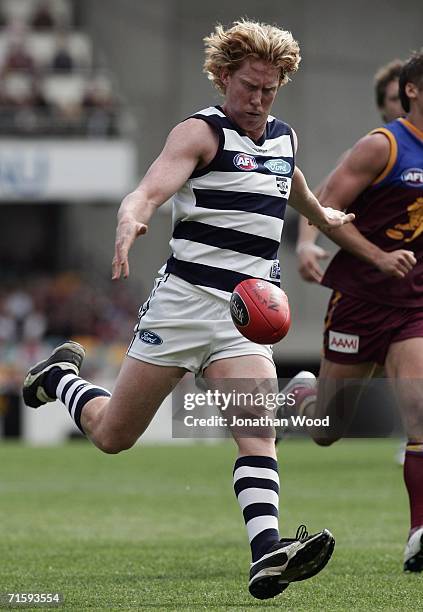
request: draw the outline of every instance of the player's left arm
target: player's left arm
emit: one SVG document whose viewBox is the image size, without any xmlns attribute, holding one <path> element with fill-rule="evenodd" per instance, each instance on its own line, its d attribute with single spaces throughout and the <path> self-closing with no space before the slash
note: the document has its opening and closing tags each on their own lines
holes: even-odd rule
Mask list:
<svg viewBox="0 0 423 612">
<path fill-rule="evenodd" d="M 305 178 L 300 169 L 296 166 L 292 177 L 291 190 L 289 200 L 289 204 L 299 212 L 303 216 L 308 219 L 309 223 L 320 229 L 328 229 L 338 227 L 346 223 L 350 223 L 354 218 L 354 214 L 346 214 L 340 210 L 335 210 L 329 206 L 323 207 L 308 186 Z M 297 134 L 292 129 L 295 153 L 297 152 L 298 144 Z"/>
<path fill-rule="evenodd" d="M 299 214 L 298 225 L 298 231 L 296 249 L 298 270 L 303 280 L 307 282 L 315 282 L 320 283 L 323 276 L 323 271 L 319 261 L 326 259 L 330 256 L 329 252 L 317 244 L 317 240 L 319 236 L 319 229 L 309 223 L 307 218 Z M 314 194 L 319 201 L 329 177 L 327 175 L 313 190 Z M 345 158 L 348 152 L 343 153 L 338 162 L 339 163 Z"/>
<path fill-rule="evenodd" d="M 354 220 L 355 216 L 351 213 L 346 214 L 341 210 L 326 206 L 322 206 L 309 188 L 303 174 L 300 169 L 296 167 L 292 178 L 291 191 L 289 200 L 289 204 L 294 208 L 302 215 L 308 219 L 311 224 L 322 230 L 327 230 L 339 227 Z"/>
</svg>

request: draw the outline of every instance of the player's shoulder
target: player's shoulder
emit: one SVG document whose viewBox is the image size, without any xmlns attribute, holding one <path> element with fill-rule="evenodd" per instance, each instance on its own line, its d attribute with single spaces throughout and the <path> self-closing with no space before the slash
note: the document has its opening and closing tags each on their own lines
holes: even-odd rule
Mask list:
<svg viewBox="0 0 423 612">
<path fill-rule="evenodd" d="M 220 106 L 210 106 L 196 111 L 189 117 L 193 118 L 204 119 L 208 119 L 217 121 L 222 122 L 227 118 L 225 114 Z"/>
<path fill-rule="evenodd" d="M 210 106 L 195 112 L 176 125 L 172 132 L 183 134 L 187 134 L 193 136 L 198 135 L 203 136 L 215 131 L 217 126 L 223 126 L 226 119 L 225 115 L 219 107 L 215 106 Z"/>
<path fill-rule="evenodd" d="M 195 114 L 178 123 L 170 132 L 169 137 L 182 139 L 190 141 L 195 141 L 199 139 L 213 135 L 214 131 L 212 126 L 209 122 L 200 120 L 199 116 Z"/>
<path fill-rule="evenodd" d="M 360 138 L 346 154 L 339 163 L 337 168 L 341 172 L 345 171 L 349 174 L 360 174 L 364 173 L 376 176 L 386 167 L 389 161 L 391 153 L 391 143 L 384 133 L 373 133 L 371 132 Z"/>
<path fill-rule="evenodd" d="M 295 133 L 292 127 L 286 122 L 272 115 L 269 115 L 267 121 L 267 129 L 268 137 L 275 138 L 286 134 L 290 134 Z"/>
<path fill-rule="evenodd" d="M 195 116 L 191 116 L 174 126 L 168 136 L 166 145 L 168 149 L 175 149 L 181 151 L 189 151 L 202 157 L 207 156 L 216 150 L 219 140 L 218 135 L 213 127 L 209 122 L 201 121 Z"/>
<path fill-rule="evenodd" d="M 375 158 L 389 154 L 392 142 L 389 131 L 383 128 L 378 128 L 373 130 L 358 140 L 349 152 L 347 156 L 363 156 L 367 159 L 375 156 Z"/>
</svg>

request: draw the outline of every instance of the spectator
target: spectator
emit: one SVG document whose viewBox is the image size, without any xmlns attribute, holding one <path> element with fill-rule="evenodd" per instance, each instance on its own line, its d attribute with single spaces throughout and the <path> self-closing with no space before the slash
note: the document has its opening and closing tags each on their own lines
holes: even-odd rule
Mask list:
<svg viewBox="0 0 423 612">
<path fill-rule="evenodd" d="M 5 306 L 4 302 L 0 296 L 0 344 L 8 342 L 13 342 L 16 340 L 17 332 L 17 323 L 14 317 L 10 314 Z"/>
<path fill-rule="evenodd" d="M 50 5 L 48 2 L 43 2 L 38 6 L 33 14 L 31 21 L 31 27 L 35 30 L 49 30 L 53 29 L 56 25 L 55 20 L 51 12 Z"/>
<path fill-rule="evenodd" d="M 25 72 L 31 74 L 35 73 L 35 65 L 33 59 L 26 49 L 24 42 L 18 40 L 14 40 L 10 44 L 6 52 L 6 56 L 4 62 L 2 71 L 4 75 L 15 72 Z"/>
<path fill-rule="evenodd" d="M 88 135 L 98 137 L 110 136 L 116 134 L 116 103 L 112 93 L 110 81 L 102 77 L 97 77 L 89 84 L 83 101 L 82 106 L 86 114 L 86 127 Z"/>
<path fill-rule="evenodd" d="M 53 58 L 51 68 L 53 72 L 65 73 L 69 73 L 73 71 L 74 67 L 74 62 L 68 46 L 66 38 L 62 34 L 58 39 L 56 45 L 56 49 L 55 54 Z"/>
<path fill-rule="evenodd" d="M 34 311 L 29 313 L 23 322 L 22 329 L 22 339 L 25 341 L 38 341 L 42 340 L 47 328 L 47 321 L 45 313 Z"/>
</svg>

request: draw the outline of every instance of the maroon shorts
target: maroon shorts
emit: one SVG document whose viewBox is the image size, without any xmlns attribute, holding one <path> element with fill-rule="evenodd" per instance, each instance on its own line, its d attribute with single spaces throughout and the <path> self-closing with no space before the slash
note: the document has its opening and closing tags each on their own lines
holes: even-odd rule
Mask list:
<svg viewBox="0 0 423 612">
<path fill-rule="evenodd" d="M 367 362 L 377 362 L 380 366 L 384 364 L 389 347 L 393 343 L 416 337 L 423 337 L 423 309 L 414 308 L 386 306 L 361 300 L 349 295 L 334 291 L 330 299 L 325 320 L 324 341 L 324 355 L 327 360 L 342 364 L 355 364 Z"/>
</svg>

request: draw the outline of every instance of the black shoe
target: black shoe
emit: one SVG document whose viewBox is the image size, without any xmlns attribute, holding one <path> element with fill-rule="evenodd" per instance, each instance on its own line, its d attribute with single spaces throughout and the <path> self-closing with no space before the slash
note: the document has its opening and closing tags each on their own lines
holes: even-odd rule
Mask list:
<svg viewBox="0 0 423 612">
<path fill-rule="evenodd" d="M 29 371 L 23 383 L 23 397 L 26 405 L 33 408 L 37 408 L 42 405 L 49 402 L 55 401 L 57 397 L 49 397 L 43 385 L 47 374 L 52 368 L 57 367 L 63 370 L 69 370 L 78 376 L 85 354 L 85 349 L 79 344 L 72 341 L 68 341 L 55 348 L 49 358 L 34 365 Z"/>
<path fill-rule="evenodd" d="M 258 599 L 267 599 L 276 596 L 288 587 L 291 582 L 304 580 L 313 576 L 322 570 L 328 562 L 332 554 L 335 545 L 335 541 L 331 533 L 326 529 L 319 533 L 309 536 L 305 526 L 301 524 L 294 539 L 281 539 L 279 543 L 275 544 L 270 550 L 251 566 L 250 575 L 249 590 L 252 596 Z"/>
</svg>

